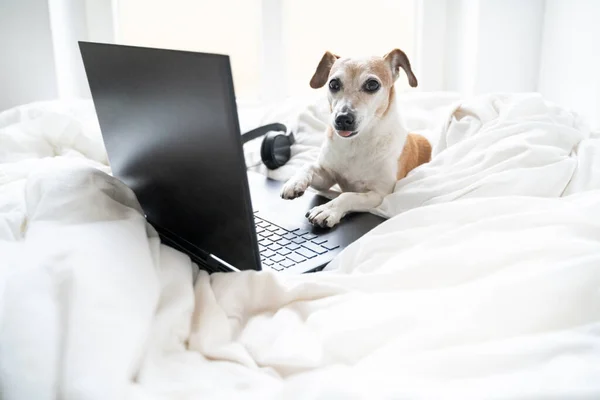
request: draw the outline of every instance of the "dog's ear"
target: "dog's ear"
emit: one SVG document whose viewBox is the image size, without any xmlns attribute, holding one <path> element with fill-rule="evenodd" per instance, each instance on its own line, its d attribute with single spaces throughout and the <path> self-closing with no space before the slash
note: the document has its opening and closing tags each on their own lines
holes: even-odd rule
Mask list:
<svg viewBox="0 0 600 400">
<path fill-rule="evenodd" d="M 315 89 L 323 87 L 327 81 L 330 71 L 332 67 L 336 60 L 340 57 L 327 51 L 323 56 L 317 67 L 317 68 L 310 82 L 310 86 Z"/>
<path fill-rule="evenodd" d="M 398 78 L 399 74 L 399 67 L 403 68 L 407 75 L 409 83 L 411 87 L 417 87 L 418 83 L 416 78 L 413 72 L 408 58 L 404 52 L 399 49 L 395 49 L 385 55 L 384 58 L 388 63 L 393 72 L 394 81 Z"/>
</svg>

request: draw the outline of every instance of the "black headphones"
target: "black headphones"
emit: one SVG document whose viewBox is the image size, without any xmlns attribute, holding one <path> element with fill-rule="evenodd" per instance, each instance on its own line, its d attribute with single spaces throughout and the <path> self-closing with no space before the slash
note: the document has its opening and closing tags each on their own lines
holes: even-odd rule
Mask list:
<svg viewBox="0 0 600 400">
<path fill-rule="evenodd" d="M 291 146 L 296 142 L 292 131 L 287 134 L 287 127 L 280 123 L 274 123 L 259 127 L 247 132 L 242 135 L 242 141 L 244 144 L 250 141 L 266 134 L 261 145 L 261 159 L 268 169 L 274 170 L 282 166 L 288 162 L 291 156 Z"/>
</svg>

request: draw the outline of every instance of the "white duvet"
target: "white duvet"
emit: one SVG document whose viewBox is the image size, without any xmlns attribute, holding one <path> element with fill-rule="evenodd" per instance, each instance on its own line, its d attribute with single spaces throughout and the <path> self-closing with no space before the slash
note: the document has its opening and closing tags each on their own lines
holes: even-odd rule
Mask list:
<svg viewBox="0 0 600 400">
<path fill-rule="evenodd" d="M 0 114 L 0 384 L 2 399 L 205 399 L 219 398 L 344 399 L 352 398 L 435 399 L 600 399 L 600 140 L 575 115 L 545 102 L 537 95 L 491 95 L 456 103 L 452 95 L 408 95 L 401 101 L 409 128 L 429 136 L 436 144 L 435 158 L 402 181 L 376 212 L 393 217 L 348 248 L 324 272 L 299 276 L 251 272 L 211 275 L 197 273 L 186 256 L 161 244 L 154 230 L 145 223 L 133 193 L 110 176 L 93 112 L 88 103 L 31 105 Z M 281 180 L 317 154 L 324 115 L 319 106 L 299 104 L 268 113 L 259 121 L 284 120 L 299 136 L 292 163 L 272 174 Z M 256 142 L 247 148 L 248 165 L 256 163 Z"/>
</svg>

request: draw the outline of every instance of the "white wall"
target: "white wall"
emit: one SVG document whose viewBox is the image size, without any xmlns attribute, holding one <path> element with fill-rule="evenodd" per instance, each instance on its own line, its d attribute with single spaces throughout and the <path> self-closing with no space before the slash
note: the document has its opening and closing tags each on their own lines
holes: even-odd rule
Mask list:
<svg viewBox="0 0 600 400">
<path fill-rule="evenodd" d="M 0 110 L 33 101 L 56 98 L 57 94 L 57 86 L 55 78 L 55 66 L 52 45 L 48 4 L 47 0 L 0 0 Z"/>
<path fill-rule="evenodd" d="M 546 6 L 544 19 L 542 52 L 539 79 L 539 91 L 547 98 L 565 107 L 573 108 L 583 115 L 596 127 L 600 128 L 600 0 L 546 0 Z"/>
</svg>

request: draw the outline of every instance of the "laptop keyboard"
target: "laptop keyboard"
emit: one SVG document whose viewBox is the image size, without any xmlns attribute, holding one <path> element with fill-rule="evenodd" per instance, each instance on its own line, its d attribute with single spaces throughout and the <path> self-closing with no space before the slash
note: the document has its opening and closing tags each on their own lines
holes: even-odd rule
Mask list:
<svg viewBox="0 0 600 400">
<path fill-rule="evenodd" d="M 277 271 L 281 271 L 299 264 L 335 249 L 340 246 L 331 244 L 326 240 L 307 231 L 298 229 L 290 231 L 286 230 L 263 219 L 255 215 L 255 223 L 261 260 L 262 265 Z"/>
</svg>

